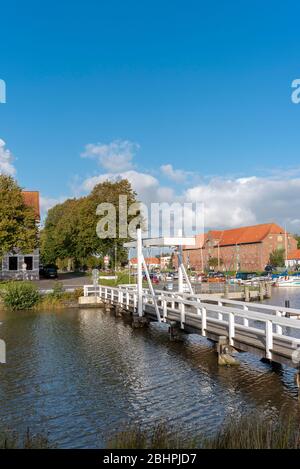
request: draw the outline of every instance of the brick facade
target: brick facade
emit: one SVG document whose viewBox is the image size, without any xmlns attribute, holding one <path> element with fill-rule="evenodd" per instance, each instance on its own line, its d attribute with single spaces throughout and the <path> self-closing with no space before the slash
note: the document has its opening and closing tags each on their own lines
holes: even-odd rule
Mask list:
<svg viewBox="0 0 300 469">
<path fill-rule="evenodd" d="M 262 271 L 268 263 L 270 255 L 275 249 L 285 249 L 287 246 L 287 254 L 297 248 L 297 242 L 293 236 L 277 225 L 273 223 L 240 228 L 234 230 L 214 231 L 210 231 L 196 241 L 196 247 L 186 246 L 183 251 L 184 262 L 193 269 L 200 272 L 208 268 L 210 258 L 215 258 L 220 260 L 220 270 Z"/>
</svg>

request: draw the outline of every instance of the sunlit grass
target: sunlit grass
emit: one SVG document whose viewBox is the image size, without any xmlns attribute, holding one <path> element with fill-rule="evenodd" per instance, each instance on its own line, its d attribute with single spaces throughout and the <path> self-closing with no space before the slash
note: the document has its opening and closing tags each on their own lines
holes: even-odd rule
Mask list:
<svg viewBox="0 0 300 469">
<path fill-rule="evenodd" d="M 201 432 L 194 431 L 195 436 L 189 437 L 183 429 L 172 429 L 165 424 L 159 424 L 145 430 L 139 426 L 133 425 L 123 429 L 121 431 L 109 436 L 106 443 L 108 448 L 113 449 L 179 449 L 183 448 L 216 449 L 300 449 L 300 424 L 299 417 L 293 416 L 270 416 L 266 417 L 263 413 L 255 412 L 241 417 L 231 417 L 223 422 L 220 428 L 214 436 L 207 437 Z"/>
</svg>

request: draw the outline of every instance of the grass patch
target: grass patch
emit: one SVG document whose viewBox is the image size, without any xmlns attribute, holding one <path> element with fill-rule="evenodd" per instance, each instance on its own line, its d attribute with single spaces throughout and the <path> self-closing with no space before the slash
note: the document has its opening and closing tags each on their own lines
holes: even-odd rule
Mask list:
<svg viewBox="0 0 300 469">
<path fill-rule="evenodd" d="M 41 294 L 39 303 L 35 307 L 35 309 L 40 310 L 46 310 L 50 308 L 53 309 L 63 309 L 67 307 L 72 303 L 78 303 L 78 298 L 83 295 L 83 288 L 78 288 L 71 292 L 64 292 L 60 285 L 55 285 L 52 292 L 42 296 Z"/>
<path fill-rule="evenodd" d="M 184 439 L 182 432 L 173 431 L 168 427 L 166 423 L 161 422 L 152 427 L 150 430 L 145 431 L 141 426 L 133 425 L 120 431 L 113 435 L 109 436 L 106 442 L 106 448 L 111 449 L 176 449 L 197 448 L 197 439 Z"/>
<path fill-rule="evenodd" d="M 14 432 L 4 430 L 0 430 L 0 449 L 53 449 L 54 445 L 50 444 L 47 436 L 42 434 L 32 434 L 28 428 L 26 433 L 21 436 Z"/>
<path fill-rule="evenodd" d="M 100 278 L 99 280 L 99 284 L 105 286 L 110 286 L 114 287 L 119 285 L 122 284 L 129 284 L 129 276 L 128 272 L 118 272 L 117 275 L 117 279 L 104 279 Z M 130 280 L 133 285 L 134 281 L 133 277 L 131 274 L 130 279 Z M 101 273 L 101 276 L 106 274 Z"/>
<path fill-rule="evenodd" d="M 106 442 L 106 447 L 110 449 L 183 449 L 191 448 L 208 449 L 300 449 L 300 425 L 299 416 L 267 416 L 262 412 L 257 411 L 251 414 L 239 417 L 231 417 L 225 420 L 218 432 L 214 436 L 208 437 L 195 431 L 196 436 L 191 438 L 187 434 L 184 430 L 173 430 L 165 424 L 161 423 L 147 430 L 143 429 L 139 426 L 133 425 L 109 436 Z"/>
</svg>

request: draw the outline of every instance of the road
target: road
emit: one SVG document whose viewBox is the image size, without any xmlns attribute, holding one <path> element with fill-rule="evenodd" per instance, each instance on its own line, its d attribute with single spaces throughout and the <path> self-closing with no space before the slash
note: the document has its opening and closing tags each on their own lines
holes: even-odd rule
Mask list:
<svg viewBox="0 0 300 469">
<path fill-rule="evenodd" d="M 58 274 L 58 279 L 41 279 L 34 282 L 40 290 L 45 290 L 52 289 L 56 282 L 61 282 L 65 288 L 79 288 L 86 284 L 91 284 L 92 282 L 91 277 L 82 273 L 76 273 L 73 272 L 69 273 L 62 273 Z"/>
</svg>

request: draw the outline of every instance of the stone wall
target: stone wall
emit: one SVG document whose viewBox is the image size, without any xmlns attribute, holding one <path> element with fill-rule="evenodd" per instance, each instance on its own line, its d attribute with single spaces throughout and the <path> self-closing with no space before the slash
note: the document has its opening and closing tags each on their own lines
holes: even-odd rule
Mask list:
<svg viewBox="0 0 300 469">
<path fill-rule="evenodd" d="M 13 253 L 8 253 L 3 256 L 2 263 L 2 268 L 0 274 L 1 279 L 18 279 L 35 280 L 39 279 L 39 249 L 37 249 L 32 253 L 28 254 L 18 253 L 17 254 Z M 23 273 L 22 266 L 24 262 L 24 257 L 28 257 L 33 256 L 33 266 L 32 270 L 27 270 Z M 9 270 L 9 256 L 13 256 L 18 258 L 18 270 Z"/>
</svg>

